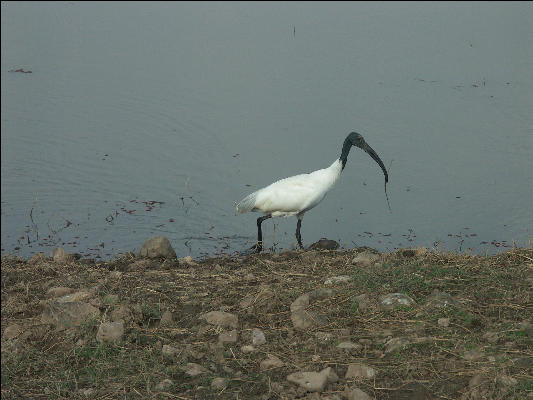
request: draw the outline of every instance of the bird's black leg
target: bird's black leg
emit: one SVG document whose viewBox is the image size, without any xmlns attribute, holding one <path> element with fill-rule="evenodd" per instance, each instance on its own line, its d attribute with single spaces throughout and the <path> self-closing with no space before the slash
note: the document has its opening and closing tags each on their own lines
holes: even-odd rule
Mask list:
<svg viewBox="0 0 533 400">
<path fill-rule="evenodd" d="M 258 236 L 257 243 L 252 249 L 255 247 L 256 252 L 258 253 L 262 251 L 262 245 L 263 243 L 262 238 L 262 234 L 261 223 L 265 220 L 270 218 L 273 216 L 270 214 L 257 218 Z"/>
<path fill-rule="evenodd" d="M 296 233 L 296 238 L 299 246 L 302 250 L 304 248 L 302 244 L 301 237 L 300 228 L 301 230 L 301 224 L 302 220 L 299 218 L 298 217 Z"/>
</svg>

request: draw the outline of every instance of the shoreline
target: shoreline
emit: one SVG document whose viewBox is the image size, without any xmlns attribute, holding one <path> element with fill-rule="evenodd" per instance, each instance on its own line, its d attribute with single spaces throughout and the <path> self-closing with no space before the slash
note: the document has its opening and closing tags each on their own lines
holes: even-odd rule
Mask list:
<svg viewBox="0 0 533 400">
<path fill-rule="evenodd" d="M 254 254 L 241 257 L 223 256 L 194 260 L 190 258 L 148 258 L 129 253 L 109 261 L 79 260 L 57 250 L 54 258 L 35 256 L 28 260 L 2 256 L 2 398 L 134 398 L 231 399 L 330 399 L 375 398 L 379 399 L 474 398 L 516 399 L 533 398 L 533 248 L 518 248 L 490 256 L 432 252 L 420 248 L 381 253 L 369 248 L 356 249 L 288 251 L 277 254 Z"/>
</svg>

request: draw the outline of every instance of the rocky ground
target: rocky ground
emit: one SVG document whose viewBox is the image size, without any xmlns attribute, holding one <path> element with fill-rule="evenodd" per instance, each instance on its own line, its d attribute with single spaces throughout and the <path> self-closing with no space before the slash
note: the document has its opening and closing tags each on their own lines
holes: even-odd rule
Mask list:
<svg viewBox="0 0 533 400">
<path fill-rule="evenodd" d="M 284 253 L 212 258 L 202 260 L 176 259 L 168 243 L 161 239 L 155 246 L 141 250 L 142 256 L 129 253 L 109 262 L 81 259 L 57 249 L 52 257 L 37 255 L 28 261 L 10 257 L 2 257 L 2 399 L 127 399 L 132 398 L 199 399 L 533 399 L 533 249 L 515 249 L 490 257 L 407 249 L 383 254 L 370 249 L 289 251 Z"/>
</svg>

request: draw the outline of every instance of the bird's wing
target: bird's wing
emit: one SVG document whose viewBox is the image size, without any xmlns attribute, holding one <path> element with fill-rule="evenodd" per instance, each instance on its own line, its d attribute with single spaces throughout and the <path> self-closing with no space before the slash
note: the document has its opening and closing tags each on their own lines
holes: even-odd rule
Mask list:
<svg viewBox="0 0 533 400">
<path fill-rule="evenodd" d="M 256 192 L 255 203 L 255 208 L 265 213 L 282 212 L 289 215 L 308 210 L 320 202 L 323 198 L 325 194 L 316 180 L 312 179 L 311 174 L 302 174 L 280 180 Z"/>
</svg>

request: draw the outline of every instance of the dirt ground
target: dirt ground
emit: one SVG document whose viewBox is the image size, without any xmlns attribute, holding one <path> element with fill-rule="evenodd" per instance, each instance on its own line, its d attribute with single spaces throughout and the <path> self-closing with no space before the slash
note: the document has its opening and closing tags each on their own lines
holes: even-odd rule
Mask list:
<svg viewBox="0 0 533 400">
<path fill-rule="evenodd" d="M 197 260 L 140 259 L 129 253 L 109 262 L 82 259 L 59 263 L 39 255 L 30 260 L 2 257 L 2 399 L 13 399 L 301 399 L 533 399 L 533 249 L 516 248 L 492 257 L 408 249 L 380 254 L 370 249 L 327 251 L 312 250 Z M 330 366 L 335 375 L 315 393 L 286 379 L 295 372 L 319 372 Z M 50 320 L 51 311 L 66 303 L 83 304 L 96 312 L 83 320 L 64 324 Z M 295 327 L 293 302 L 306 293 L 313 293 L 304 311 L 313 317 L 308 327 Z M 115 343 L 96 339 L 102 323 L 117 321 L 125 328 Z M 415 303 L 385 307 L 380 296 L 398 292 L 410 297 Z M 227 325 L 209 323 L 203 315 L 212 311 L 222 311 L 237 317 Z M 347 374 L 353 363 L 369 373 L 358 376 Z M 263 332 L 266 342 L 253 340 L 254 328 Z M 279 363 L 267 364 L 262 361 L 273 357 Z M 197 376 L 190 370 L 195 366 L 201 370 Z M 330 283 L 328 278 L 346 276 Z"/>
</svg>

